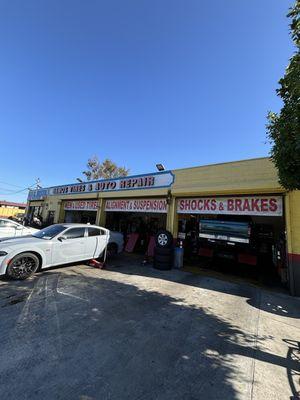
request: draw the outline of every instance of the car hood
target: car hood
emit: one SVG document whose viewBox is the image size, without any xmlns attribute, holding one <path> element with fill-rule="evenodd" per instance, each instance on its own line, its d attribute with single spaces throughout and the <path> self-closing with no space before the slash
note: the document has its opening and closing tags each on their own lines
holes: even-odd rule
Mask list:
<svg viewBox="0 0 300 400">
<path fill-rule="evenodd" d="M 11 247 L 15 245 L 26 244 L 33 244 L 40 243 L 45 240 L 44 239 L 40 239 L 30 235 L 26 236 L 15 237 L 1 238 L 0 241 L 0 247 L 7 246 Z"/>
</svg>

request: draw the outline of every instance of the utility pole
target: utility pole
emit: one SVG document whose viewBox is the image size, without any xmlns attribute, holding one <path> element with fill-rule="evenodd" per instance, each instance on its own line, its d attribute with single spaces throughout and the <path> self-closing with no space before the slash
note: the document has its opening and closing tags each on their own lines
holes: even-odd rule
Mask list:
<svg viewBox="0 0 300 400">
<path fill-rule="evenodd" d="M 38 189 L 42 188 L 41 183 L 41 182 L 40 178 L 36 178 L 36 189 Z"/>
</svg>

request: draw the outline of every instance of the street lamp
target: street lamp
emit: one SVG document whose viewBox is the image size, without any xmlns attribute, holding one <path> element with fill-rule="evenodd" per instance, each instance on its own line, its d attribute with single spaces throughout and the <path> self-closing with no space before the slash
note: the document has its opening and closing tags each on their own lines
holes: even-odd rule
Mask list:
<svg viewBox="0 0 300 400">
<path fill-rule="evenodd" d="M 160 163 L 156 164 L 156 167 L 158 171 L 164 171 L 165 169 L 164 165 Z"/>
</svg>

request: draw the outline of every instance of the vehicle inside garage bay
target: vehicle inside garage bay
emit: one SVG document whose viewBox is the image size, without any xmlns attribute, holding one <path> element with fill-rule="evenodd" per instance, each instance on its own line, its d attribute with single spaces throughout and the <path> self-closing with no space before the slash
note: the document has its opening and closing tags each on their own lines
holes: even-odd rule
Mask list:
<svg viewBox="0 0 300 400">
<path fill-rule="evenodd" d="M 129 241 L 135 241 L 132 251 L 140 253 L 149 253 L 149 247 L 151 240 L 159 230 L 166 229 L 167 217 L 167 209 L 168 207 L 166 199 L 160 198 L 145 198 L 143 199 L 123 199 L 115 201 L 107 200 L 105 204 L 106 218 L 106 226 L 113 231 L 123 232 L 125 243 Z"/>
<path fill-rule="evenodd" d="M 201 210 L 190 210 L 188 214 L 182 205 L 186 203 L 184 198 L 178 206 L 179 217 L 178 222 L 178 238 L 184 243 L 186 263 L 196 265 L 202 260 L 210 261 L 210 266 L 224 267 L 225 261 L 227 261 L 227 270 L 231 261 L 231 271 L 245 276 L 246 272 L 250 272 L 250 276 L 260 279 L 265 278 L 269 282 L 281 282 L 286 285 L 288 279 L 286 266 L 286 252 L 285 221 L 283 213 L 283 200 L 281 196 L 242 196 L 238 197 L 229 197 L 220 199 L 203 198 L 201 204 L 207 201 L 215 201 L 222 204 L 236 200 L 249 203 L 263 201 L 264 210 L 260 216 L 258 207 L 252 212 L 248 206 L 246 211 L 241 209 L 237 211 L 227 211 L 221 208 L 221 213 L 216 206 L 211 214 L 209 210 L 203 214 Z M 268 202 L 274 205 L 274 211 L 272 216 L 272 208 L 267 207 Z"/>
</svg>

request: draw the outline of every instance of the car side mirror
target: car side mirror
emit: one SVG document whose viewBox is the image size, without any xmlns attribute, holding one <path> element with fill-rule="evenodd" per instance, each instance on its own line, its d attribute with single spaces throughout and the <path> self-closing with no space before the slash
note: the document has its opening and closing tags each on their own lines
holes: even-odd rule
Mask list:
<svg viewBox="0 0 300 400">
<path fill-rule="evenodd" d="M 67 240 L 66 236 L 63 235 L 61 236 L 57 239 L 61 242 L 65 241 L 66 240 Z"/>
</svg>

